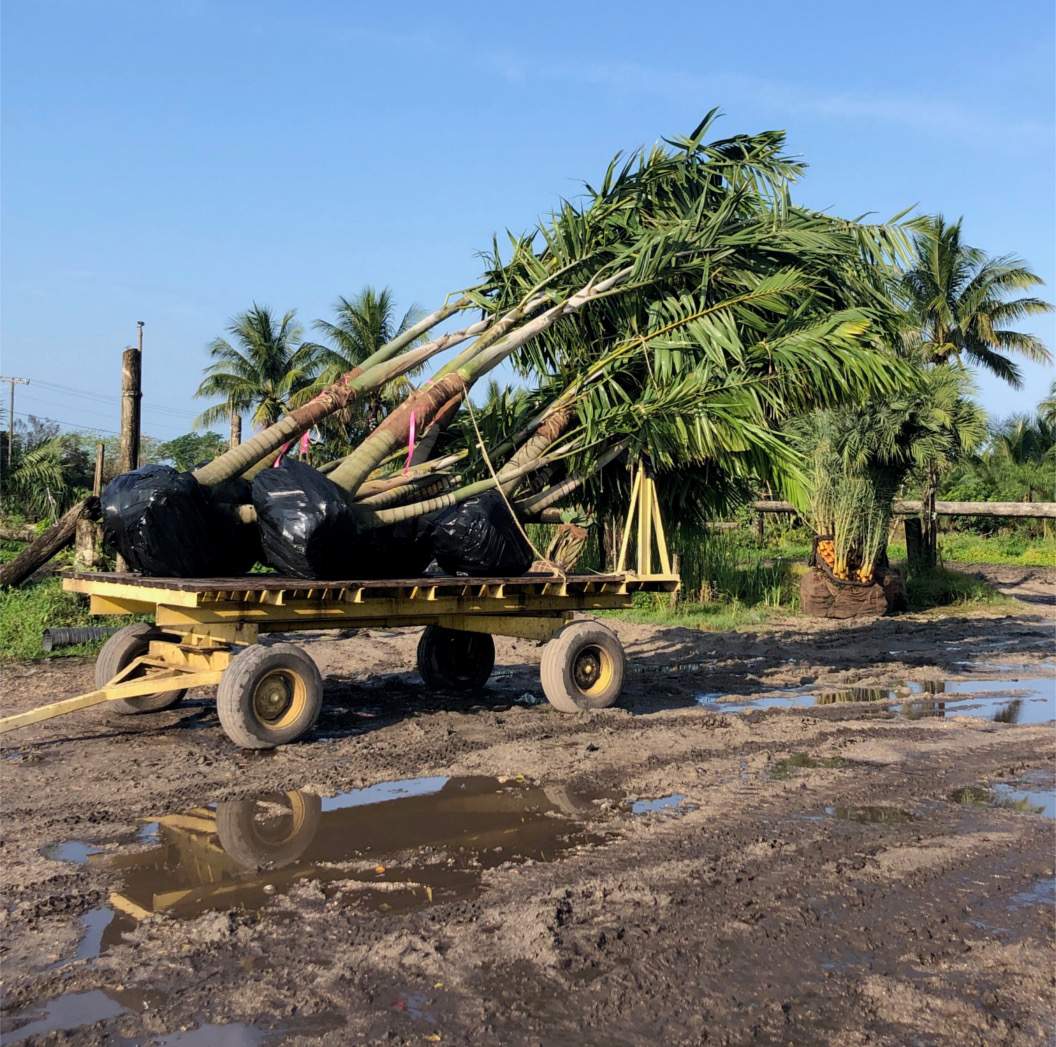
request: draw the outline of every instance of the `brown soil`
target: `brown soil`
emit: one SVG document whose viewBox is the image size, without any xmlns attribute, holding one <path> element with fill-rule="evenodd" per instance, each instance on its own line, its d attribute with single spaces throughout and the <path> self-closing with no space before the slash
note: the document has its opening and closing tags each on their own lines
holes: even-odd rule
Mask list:
<svg viewBox="0 0 1056 1047">
<path fill-rule="evenodd" d="M 591 715 L 562 715 L 521 696 L 538 693 L 538 648 L 528 642 L 498 640 L 497 676 L 477 703 L 424 692 L 412 669 L 417 630 L 302 637 L 328 679 L 326 708 L 314 739 L 266 754 L 240 753 L 222 735 L 211 703 L 195 695 L 167 713 L 121 718 L 94 709 L 6 736 L 3 752 L 3 983 L 8 1037 L 62 994 L 76 1029 L 51 1035 L 78 1043 L 153 1042 L 195 1027 L 199 1038 L 163 1042 L 626 1043 L 1039 1044 L 1054 1024 L 1053 822 L 1016 808 L 950 802 L 958 788 L 1053 771 L 1056 743 L 1053 725 L 1015 725 L 954 715 L 913 720 L 875 702 L 727 715 L 702 709 L 696 695 L 758 694 L 808 683 L 828 687 L 974 678 L 1051 678 L 1053 624 L 1049 608 L 1034 602 L 996 612 L 913 615 L 850 624 L 794 620 L 763 630 L 723 634 L 615 622 L 633 663 L 622 707 Z M 444 831 L 427 803 L 401 823 L 393 804 L 385 833 L 356 843 L 358 866 L 315 860 L 321 872 L 294 877 L 263 869 L 258 907 L 216 901 L 187 916 L 153 916 L 112 925 L 100 956 L 85 931 L 153 841 L 129 841 L 138 823 L 181 811 L 209 821 L 208 804 L 295 788 L 326 797 L 374 782 L 421 776 L 460 776 L 488 802 L 490 775 L 530 813 L 486 826 L 509 837 L 498 851 L 479 823 Z M 3 714 L 90 688 L 91 663 L 72 659 L 6 669 Z M 410 904 L 379 902 L 381 887 L 404 866 L 433 887 Z M 102 856 L 82 864 L 43 856 L 43 850 L 73 839 L 103 847 Z M 565 819 L 574 794 L 575 831 L 551 846 L 544 819 Z M 634 815 L 631 799 L 682 795 L 679 806 Z M 1051 596 L 1056 587 L 1041 575 L 1030 595 Z M 209 874 L 211 835 L 196 854 Z"/>
</svg>

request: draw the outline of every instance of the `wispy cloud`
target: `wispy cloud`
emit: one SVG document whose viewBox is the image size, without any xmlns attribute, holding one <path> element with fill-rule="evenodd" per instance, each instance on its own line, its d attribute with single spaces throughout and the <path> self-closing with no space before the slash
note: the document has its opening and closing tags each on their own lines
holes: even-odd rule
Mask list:
<svg viewBox="0 0 1056 1047">
<path fill-rule="evenodd" d="M 896 94 L 815 91 L 800 84 L 732 73 L 698 73 L 654 68 L 635 63 L 537 63 L 513 54 L 490 54 L 483 59 L 489 71 L 515 85 L 542 81 L 595 87 L 629 95 L 651 95 L 679 101 L 694 96 L 709 104 L 715 101 L 732 108 L 736 101 L 767 110 L 776 117 L 805 115 L 837 121 L 877 121 L 939 136 L 977 143 L 987 149 L 996 141 L 1031 148 L 1049 148 L 1054 134 L 1053 124 L 1000 113 L 987 113 L 955 100 Z"/>
</svg>

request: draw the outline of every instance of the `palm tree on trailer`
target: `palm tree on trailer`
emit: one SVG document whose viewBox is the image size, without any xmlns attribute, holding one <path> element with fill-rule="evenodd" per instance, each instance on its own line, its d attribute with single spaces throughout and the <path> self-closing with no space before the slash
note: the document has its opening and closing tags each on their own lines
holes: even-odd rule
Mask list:
<svg viewBox="0 0 1056 1047">
<path fill-rule="evenodd" d="M 221 401 L 206 409 L 196 420 L 195 424 L 204 427 L 229 418 L 239 417 L 248 410 L 253 423 L 260 428 L 272 425 L 287 412 L 294 395 L 313 381 L 317 372 L 319 347 L 302 341 L 302 330 L 296 322 L 294 310 L 286 311 L 278 321 L 268 308 L 254 303 L 252 307 L 234 318 L 227 329 L 232 341 L 221 337 L 214 340 L 208 348 L 212 360 L 195 395 L 202 398 L 221 397 Z"/>
<path fill-rule="evenodd" d="M 317 347 L 320 369 L 313 383 L 301 391 L 293 402 L 303 403 L 345 374 L 361 368 L 383 346 L 410 330 L 424 313 L 413 304 L 398 321 L 392 289 L 386 287 L 379 291 L 367 286 L 351 298 L 339 297 L 334 305 L 334 321 L 319 319 L 312 325 L 329 343 Z M 395 406 L 407 395 L 411 387 L 408 377 L 420 371 L 419 367 L 386 383 L 333 416 L 330 436 L 348 443 L 351 428 L 353 437 L 362 438 L 375 426 L 385 412 Z M 410 349 L 423 341 L 425 336 L 419 335 L 406 345 Z"/>
<path fill-rule="evenodd" d="M 963 243 L 961 219 L 949 223 L 940 215 L 918 221 L 914 258 L 900 281 L 910 322 L 910 340 L 931 362 L 942 363 L 953 359 L 988 370 L 1017 388 L 1022 387 L 1022 374 L 1012 355 L 1037 363 L 1051 363 L 1051 353 L 1037 337 L 1008 326 L 1025 317 L 1052 311 L 1051 303 L 1030 295 L 1015 296 L 1044 282 L 1020 260 L 1014 256 L 989 257 L 981 250 Z"/>
</svg>

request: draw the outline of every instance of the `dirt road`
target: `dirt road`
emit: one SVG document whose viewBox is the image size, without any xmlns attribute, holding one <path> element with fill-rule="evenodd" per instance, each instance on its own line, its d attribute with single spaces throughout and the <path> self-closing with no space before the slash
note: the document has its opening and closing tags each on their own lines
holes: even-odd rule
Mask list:
<svg viewBox="0 0 1056 1047">
<path fill-rule="evenodd" d="M 916 615 L 844 626 L 793 621 L 755 632 L 722 634 L 616 623 L 634 665 L 622 707 L 593 715 L 561 715 L 537 703 L 536 647 L 500 640 L 496 678 L 477 704 L 424 693 L 413 672 L 414 630 L 304 639 L 328 679 L 326 710 L 313 741 L 254 756 L 231 749 L 208 703 L 193 696 L 171 712 L 120 719 L 97 709 L 8 736 L 3 752 L 3 976 L 5 1042 L 217 1044 L 296 1043 L 643 1043 L 1035 1044 L 1047 1042 L 1055 1021 L 1053 775 L 1056 747 L 1052 609 L 1040 602 L 987 614 Z M 4 713 L 89 688 L 91 664 L 68 660 L 5 670 Z"/>
</svg>

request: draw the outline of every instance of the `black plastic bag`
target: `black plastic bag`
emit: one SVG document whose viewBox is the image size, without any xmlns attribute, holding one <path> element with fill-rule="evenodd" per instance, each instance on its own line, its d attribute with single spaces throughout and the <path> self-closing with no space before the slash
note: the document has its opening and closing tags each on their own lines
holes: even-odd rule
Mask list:
<svg viewBox="0 0 1056 1047">
<path fill-rule="evenodd" d="M 238 507 L 252 504 L 252 485 L 240 477 L 219 484 L 207 490 L 218 571 L 225 575 L 240 575 L 248 573 L 254 565 L 264 559 L 258 526 L 254 523 L 241 523 L 237 515 Z"/>
<path fill-rule="evenodd" d="M 396 524 L 364 531 L 356 547 L 351 563 L 352 574 L 348 577 L 367 579 L 408 579 L 422 577 L 433 556 L 432 545 L 428 529 L 421 526 L 417 517 Z"/>
<path fill-rule="evenodd" d="M 267 562 L 282 574 L 305 578 L 355 578 L 353 566 L 360 530 L 357 515 L 346 501 L 343 491 L 325 476 L 306 464 L 295 460 L 288 460 L 278 467 L 263 470 L 253 480 L 252 493 L 263 550 Z"/>
<path fill-rule="evenodd" d="M 448 574 L 476 577 L 521 575 L 527 572 L 534 559 L 532 550 L 520 532 L 504 500 L 497 491 L 489 491 L 436 514 L 430 528 L 432 549 L 437 565 Z"/>
<path fill-rule="evenodd" d="M 107 542 L 119 552 L 133 571 L 155 577 L 203 577 L 215 574 L 219 566 L 217 547 L 214 542 L 212 512 L 205 490 L 191 475 L 163 465 L 147 465 L 117 477 L 106 486 L 101 499 L 103 531 Z"/>
</svg>

